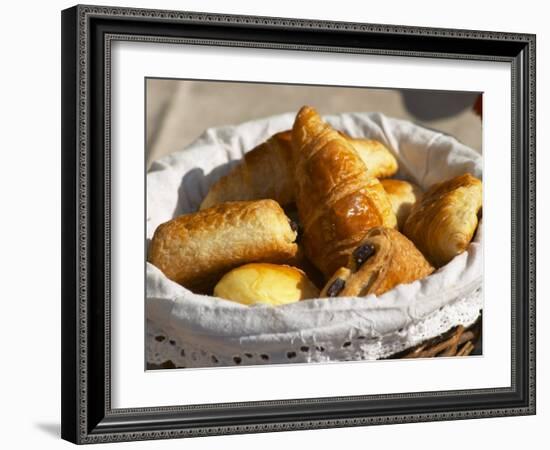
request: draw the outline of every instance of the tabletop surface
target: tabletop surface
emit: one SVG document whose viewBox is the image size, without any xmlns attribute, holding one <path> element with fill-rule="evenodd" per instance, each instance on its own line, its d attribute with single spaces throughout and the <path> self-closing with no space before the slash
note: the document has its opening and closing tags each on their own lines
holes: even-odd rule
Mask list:
<svg viewBox="0 0 550 450">
<path fill-rule="evenodd" d="M 147 164 L 167 154 L 184 149 L 208 128 L 229 125 L 236 125 L 247 121 L 298 110 L 303 105 L 308 104 L 314 107 L 322 114 L 334 114 L 344 112 L 381 112 L 388 116 L 408 120 L 453 136 L 463 143 L 480 152 L 482 145 L 482 127 L 480 118 L 473 112 L 472 107 L 479 94 L 470 92 L 407 90 L 284 85 L 249 83 L 148 79 L 146 85 L 146 98 Z"/>
</svg>

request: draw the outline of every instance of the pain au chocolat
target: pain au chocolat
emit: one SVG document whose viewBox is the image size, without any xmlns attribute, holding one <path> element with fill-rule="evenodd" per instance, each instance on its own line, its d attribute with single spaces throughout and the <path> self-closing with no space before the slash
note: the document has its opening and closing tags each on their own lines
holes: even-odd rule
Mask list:
<svg viewBox="0 0 550 450">
<path fill-rule="evenodd" d="M 406 284 L 430 275 L 434 269 L 410 240 L 397 230 L 383 227 L 377 227 L 370 230 L 365 237 L 354 250 L 350 256 L 346 267 L 342 267 L 336 271 L 326 284 L 321 293 L 321 297 L 331 297 L 366 296 L 370 294 L 380 295 L 392 289 L 399 284 Z"/>
</svg>

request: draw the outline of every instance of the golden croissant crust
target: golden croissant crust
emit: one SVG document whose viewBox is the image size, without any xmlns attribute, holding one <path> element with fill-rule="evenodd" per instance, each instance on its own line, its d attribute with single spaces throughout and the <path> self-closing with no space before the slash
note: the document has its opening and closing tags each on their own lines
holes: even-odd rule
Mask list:
<svg viewBox="0 0 550 450">
<path fill-rule="evenodd" d="M 403 227 L 404 234 L 412 240 L 434 266 L 440 267 L 465 250 L 473 237 L 478 224 L 478 213 L 482 205 L 482 182 L 470 174 L 464 174 L 441 183 L 436 184 L 426 191 L 421 201 L 413 207 Z"/>
<path fill-rule="evenodd" d="M 292 203 L 294 199 L 291 135 L 290 131 L 285 131 L 274 135 L 266 141 L 245 154 L 242 162 L 237 165 L 226 175 L 221 178 L 211 186 L 207 195 L 201 204 L 200 209 L 204 209 L 214 205 L 228 201 L 263 199 L 267 198 L 275 200 L 283 206 Z"/>
<path fill-rule="evenodd" d="M 370 230 L 350 256 L 346 267 L 339 268 L 326 284 L 321 293 L 321 297 L 329 297 L 366 296 L 370 294 L 380 295 L 392 289 L 399 284 L 406 284 L 425 277 L 432 273 L 434 269 L 410 240 L 395 229 L 378 227 Z"/>
<path fill-rule="evenodd" d="M 298 248 L 295 242 L 296 234 L 281 207 L 274 200 L 259 200 L 247 202 L 228 202 L 194 213 L 180 216 L 161 225 L 156 229 L 150 245 L 149 261 L 160 269 L 168 278 L 189 288 L 203 292 L 214 284 L 226 272 L 245 263 L 256 262 L 285 262 L 296 255 Z"/>
<path fill-rule="evenodd" d="M 385 178 L 393 176 L 398 170 L 398 164 L 396 159 L 387 147 L 379 141 L 372 139 L 358 138 L 354 138 L 341 131 L 339 132 L 354 148 L 364 163 L 370 176 L 377 178 Z"/>
<path fill-rule="evenodd" d="M 214 289 L 214 295 L 229 300 L 248 305 L 261 303 L 275 306 L 318 297 L 319 291 L 301 270 L 290 266 L 265 263 L 251 263 L 234 269 L 223 276 Z"/>
<path fill-rule="evenodd" d="M 419 201 L 422 195 L 422 190 L 416 185 L 406 181 L 394 179 L 383 179 L 381 183 L 391 202 L 393 211 L 396 215 L 399 229 L 402 229 L 403 225 L 409 214 L 414 204 Z"/>
<path fill-rule="evenodd" d="M 243 160 L 226 175 L 222 177 L 211 186 L 200 207 L 202 209 L 227 201 L 248 200 L 267 198 L 274 199 L 284 207 L 295 201 L 294 168 L 292 158 L 291 129 L 276 134 L 244 155 Z M 397 172 L 398 168 L 397 161 L 390 151 L 381 143 L 375 140 L 352 138 L 345 134 L 341 133 L 348 142 L 352 144 L 365 164 L 369 175 L 378 178 L 391 176 Z"/>
<path fill-rule="evenodd" d="M 396 227 L 396 219 L 389 200 L 380 182 L 367 173 L 365 165 L 352 145 L 336 131 L 322 120 L 313 108 L 303 107 L 298 113 L 293 128 L 292 137 L 294 152 L 295 170 L 296 203 L 303 230 L 303 241 L 306 255 L 326 276 L 330 276 L 337 268 L 345 264 L 352 250 L 370 228 L 378 226 Z"/>
</svg>

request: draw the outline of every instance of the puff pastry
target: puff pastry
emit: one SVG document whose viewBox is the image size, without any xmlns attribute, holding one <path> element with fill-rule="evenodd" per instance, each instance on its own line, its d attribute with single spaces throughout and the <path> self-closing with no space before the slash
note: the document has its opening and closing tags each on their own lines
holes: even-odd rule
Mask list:
<svg viewBox="0 0 550 450">
<path fill-rule="evenodd" d="M 461 253 L 466 249 L 474 234 L 478 224 L 478 213 L 482 205 L 482 182 L 470 174 L 464 174 L 433 186 L 424 194 L 422 200 L 413 207 L 404 225 L 404 234 L 412 240 L 434 266 L 439 267 L 448 263 L 452 258 Z"/>
<path fill-rule="evenodd" d="M 403 180 L 391 179 L 380 180 L 390 200 L 392 207 L 397 219 L 399 229 L 402 229 L 405 221 L 409 214 L 412 207 L 422 196 L 422 190 L 416 185 Z"/>
<path fill-rule="evenodd" d="M 223 276 L 214 289 L 215 296 L 247 305 L 259 303 L 275 306 L 296 302 L 305 299 L 315 298 L 319 296 L 319 291 L 301 270 L 290 266 L 265 263 L 251 263 L 234 269 Z"/>
<path fill-rule="evenodd" d="M 214 285 L 225 272 L 243 264 L 253 262 L 283 262 L 295 256 L 298 249 L 295 243 L 296 234 L 281 207 L 274 200 L 259 200 L 247 202 L 228 202 L 194 213 L 180 216 L 161 225 L 155 231 L 149 250 L 149 261 L 156 266 L 170 279 L 190 289 L 203 292 Z"/>
<path fill-rule="evenodd" d="M 321 297 L 366 296 L 370 294 L 380 295 L 392 289 L 399 284 L 406 284 L 425 277 L 432 273 L 434 269 L 410 240 L 409 240 L 397 230 L 383 227 L 372 228 L 349 257 L 347 267 L 339 268 L 326 284 L 321 293 Z"/>
<path fill-rule="evenodd" d="M 274 199 L 283 206 L 291 204 L 295 200 L 294 177 L 294 168 L 292 159 L 291 130 L 287 130 L 276 134 L 263 143 L 244 155 L 243 160 L 226 175 L 221 178 L 211 186 L 200 207 L 202 209 L 227 201 L 248 200 L 267 198 Z M 376 140 L 352 138 L 345 134 L 341 133 L 354 147 L 365 164 L 370 175 L 378 178 L 391 176 L 396 173 L 398 167 L 396 159 L 384 145 Z"/>
<path fill-rule="evenodd" d="M 345 264 L 352 250 L 370 228 L 377 226 L 396 227 L 396 218 L 389 200 L 380 182 L 367 173 L 365 165 L 352 145 L 336 131 L 322 120 L 313 108 L 305 106 L 299 111 L 293 127 L 292 138 L 294 150 L 295 170 L 296 203 L 303 230 L 303 243 L 306 255 L 326 276 L 330 276 L 337 268 Z"/>
<path fill-rule="evenodd" d="M 274 135 L 266 141 L 245 154 L 242 162 L 237 165 L 226 175 L 221 178 L 211 186 L 207 195 L 201 204 L 200 209 L 204 209 L 214 205 L 228 201 L 263 199 L 268 198 L 273 199 L 283 206 L 292 203 L 294 199 L 294 193 L 292 163 L 292 157 L 291 134 L 289 130 Z"/>
<path fill-rule="evenodd" d="M 398 163 L 396 159 L 386 146 L 379 141 L 371 139 L 359 138 L 354 138 L 341 131 L 338 131 L 355 149 L 367 167 L 367 171 L 370 176 L 378 178 L 385 178 L 393 176 L 398 170 Z"/>
</svg>

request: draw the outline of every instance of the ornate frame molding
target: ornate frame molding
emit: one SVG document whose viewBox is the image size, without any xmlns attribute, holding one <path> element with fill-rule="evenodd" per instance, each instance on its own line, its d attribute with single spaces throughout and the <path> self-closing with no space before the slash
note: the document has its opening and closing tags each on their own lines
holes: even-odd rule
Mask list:
<svg viewBox="0 0 550 450">
<path fill-rule="evenodd" d="M 535 414 L 535 44 L 535 35 L 494 32 L 247 16 L 95 6 L 77 6 L 63 12 L 63 198 L 64 249 L 63 254 L 63 378 L 71 381 L 63 390 L 62 437 L 77 443 L 90 443 L 323 428 Z M 238 409 L 245 406 L 282 408 L 293 405 L 322 405 L 350 401 L 348 397 L 321 399 L 187 406 L 164 408 L 111 409 L 110 394 L 110 85 L 111 44 L 114 40 L 228 46 L 356 53 L 509 62 L 512 66 L 512 129 L 513 177 L 512 246 L 520 251 L 512 261 L 513 299 L 522 291 L 528 294 L 512 306 L 512 336 L 521 338 L 518 347 L 512 345 L 513 381 L 510 388 L 354 397 L 353 400 L 372 401 L 395 399 L 413 404 L 416 399 L 452 397 L 468 399 L 478 396 L 516 395 L 504 407 L 495 401 L 491 406 L 444 411 L 420 411 L 404 414 L 379 414 L 375 412 L 348 417 L 351 412 L 338 417 L 328 416 L 309 420 L 284 420 L 261 423 L 199 425 L 184 421 L 170 427 L 169 417 L 191 411 L 201 411 L 203 419 L 214 408 Z M 333 33 L 344 38 L 350 32 L 366 37 L 375 36 L 383 47 L 329 45 L 326 41 L 320 43 L 278 42 L 227 38 L 156 36 L 123 29 L 130 22 L 139 23 L 144 31 L 151 22 L 173 27 L 197 26 L 229 30 L 232 25 L 244 28 L 251 34 L 265 29 L 272 34 L 315 30 Z M 89 368 L 97 363 L 89 354 L 103 344 L 104 363 L 101 405 L 92 405 L 89 395 L 97 392 L 98 385 L 90 381 Z M 104 302 L 102 325 L 91 319 L 92 279 L 101 270 L 104 276 L 102 294 Z M 423 37 L 432 44 L 423 49 L 384 48 L 383 41 L 390 38 Z M 104 72 L 102 103 L 104 122 L 98 134 L 94 117 L 90 114 L 97 91 L 98 75 Z M 99 166 L 91 163 L 92 139 L 103 144 L 103 154 Z M 102 239 L 93 243 L 103 245 L 100 266 L 93 251 L 90 232 L 97 236 L 97 230 L 102 230 Z M 438 45 L 444 41 L 451 43 L 456 41 L 461 51 L 443 52 Z M 500 42 L 494 53 L 483 53 L 479 48 L 483 42 Z M 100 181 L 103 198 L 98 200 L 96 185 Z M 105 21 L 113 23 L 114 31 L 103 25 Z M 100 172 L 104 175 L 102 180 L 92 178 Z M 98 217 L 98 208 L 103 209 L 105 217 Z M 102 19 L 103 29 L 94 29 Z"/>
</svg>

